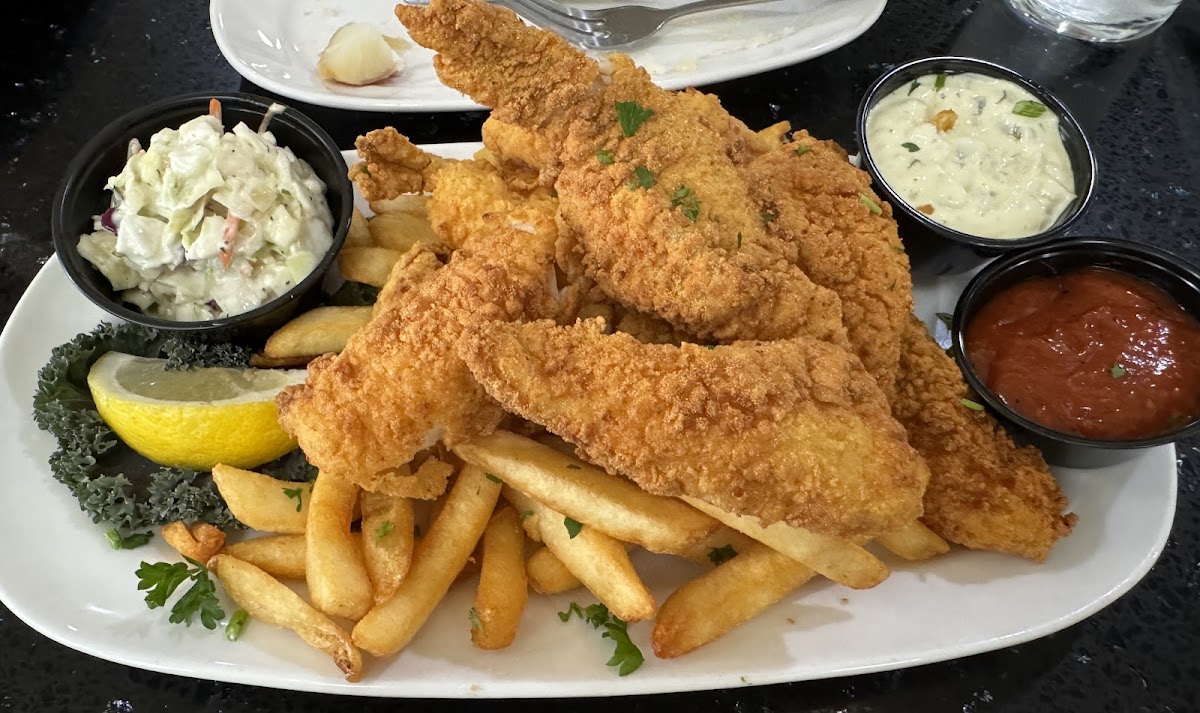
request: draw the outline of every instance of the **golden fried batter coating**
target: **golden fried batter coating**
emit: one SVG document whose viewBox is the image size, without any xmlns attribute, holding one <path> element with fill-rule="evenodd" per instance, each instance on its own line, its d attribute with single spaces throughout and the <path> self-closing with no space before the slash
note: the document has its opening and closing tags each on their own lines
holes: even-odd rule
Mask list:
<svg viewBox="0 0 1200 713">
<path fill-rule="evenodd" d="M 532 216 L 529 220 L 550 221 L 548 229 L 557 230 L 553 225 L 557 204 L 546 189 L 524 194 L 513 190 L 495 168 L 485 161 L 474 160 L 447 163 L 425 183 L 432 193 L 427 204 L 428 218 L 434 230 L 443 241 L 455 248 L 461 247 L 470 236 L 484 230 L 489 216 L 513 214 L 519 211 Z"/>
<path fill-rule="evenodd" d="M 639 311 L 654 314 L 697 336 L 722 340 L 781 338 L 800 334 L 845 345 L 846 341 L 837 295 L 812 283 L 802 271 L 770 251 L 763 210 L 752 199 L 739 165 L 770 145 L 770 136 L 758 136 L 723 110 L 716 99 L 693 91 L 677 93 L 660 89 L 626 55 L 611 55 L 606 70 L 554 34 L 527 27 L 509 10 L 466 0 L 435 0 L 425 8 L 398 6 L 395 11 L 415 41 L 438 52 L 434 65 L 443 81 L 493 108 L 496 119 L 539 133 L 555 153 L 560 214 L 578 241 L 587 274 L 612 298 Z M 635 110 L 653 112 L 637 127 L 617 113 Z"/>
<path fill-rule="evenodd" d="M 850 346 L 890 400 L 894 395 L 900 355 L 901 337 L 913 310 L 912 287 L 909 263 L 889 207 L 871 191 L 869 175 L 849 163 L 846 152 L 833 141 L 817 141 L 804 131 L 799 131 L 792 142 L 754 159 L 750 165 L 752 192 L 778 216 L 768 226 L 786 258 L 801 268 L 814 283 L 838 293 Z M 864 195 L 881 209 L 875 214 L 862 199 Z"/>
<path fill-rule="evenodd" d="M 369 201 L 390 199 L 402 194 L 423 192 L 427 176 L 441 168 L 446 160 L 425 152 L 391 127 L 372 131 L 356 139 L 355 146 L 362 160 L 351 167 L 347 175 L 359 188 L 365 198 Z"/>
<path fill-rule="evenodd" d="M 956 364 L 928 334 L 924 325 L 913 316 L 905 328 L 897 397 L 893 403 L 895 417 L 908 429 L 909 442 L 926 459 L 931 475 L 924 499 L 924 523 L 947 540 L 972 548 L 1000 551 L 1042 561 L 1058 539 L 1069 534 L 1077 519 L 1074 514 L 1063 514 L 1068 504 L 1039 452 L 1031 447 L 1018 448 L 989 414 L 964 407 L 961 402 L 969 393 Z"/>
<path fill-rule="evenodd" d="M 449 446 L 492 431 L 505 415 L 486 395 L 454 353 L 454 345 L 465 328 L 479 322 L 555 316 L 558 306 L 551 292 L 554 235 L 528 232 L 497 219 L 493 228 L 478 235 L 452 256 L 448 265 L 442 267 L 434 254 L 416 247 L 394 269 L 395 278 L 382 290 L 371 322 L 352 337 L 340 354 L 323 356 L 311 363 L 306 384 L 285 389 L 277 398 L 282 426 L 296 437 L 309 460 L 325 473 L 349 480 L 370 491 L 406 493 L 401 467 L 419 451 L 441 440 Z"/>
<path fill-rule="evenodd" d="M 527 324 L 479 324 L 465 330 L 458 352 L 486 390 L 509 410 L 546 427 L 577 446 L 593 462 L 634 479 L 645 490 L 665 496 L 688 494 L 734 512 L 759 516 L 764 523 L 782 521 L 840 537 L 869 536 L 901 526 L 919 516 L 928 470 L 904 439 L 903 429 L 890 417 L 881 392 L 855 358 L 839 348 L 813 340 L 796 339 L 765 343 L 738 343 L 713 349 L 687 344 L 680 347 L 643 344 L 625 334 L 604 335 L 596 322 L 562 328 L 545 321 Z"/>
</svg>

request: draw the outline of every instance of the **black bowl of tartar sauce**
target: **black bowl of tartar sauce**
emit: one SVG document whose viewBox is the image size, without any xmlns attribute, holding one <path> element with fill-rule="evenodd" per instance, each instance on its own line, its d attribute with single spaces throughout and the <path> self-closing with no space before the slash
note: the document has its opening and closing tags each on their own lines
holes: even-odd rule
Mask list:
<svg viewBox="0 0 1200 713">
<path fill-rule="evenodd" d="M 919 59 L 896 67 L 873 82 L 859 105 L 856 129 L 863 168 L 871 175 L 878 193 L 893 205 L 900 233 L 915 272 L 938 275 L 964 272 L 997 255 L 1038 245 L 1064 236 L 1082 215 L 1092 196 L 1096 171 L 1095 155 L 1080 125 L 1062 103 L 1047 90 L 1008 68 L 979 59 L 947 56 Z"/>
</svg>

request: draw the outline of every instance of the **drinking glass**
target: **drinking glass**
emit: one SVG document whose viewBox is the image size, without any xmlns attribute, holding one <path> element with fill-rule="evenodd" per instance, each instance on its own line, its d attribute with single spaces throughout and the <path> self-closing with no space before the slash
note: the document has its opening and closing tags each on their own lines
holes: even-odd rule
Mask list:
<svg viewBox="0 0 1200 713">
<path fill-rule="evenodd" d="M 1035 23 L 1063 35 L 1094 42 L 1117 42 L 1131 40 L 1151 33 L 1163 24 L 1180 4 L 1182 0 L 1006 0 L 1012 8 Z"/>
</svg>

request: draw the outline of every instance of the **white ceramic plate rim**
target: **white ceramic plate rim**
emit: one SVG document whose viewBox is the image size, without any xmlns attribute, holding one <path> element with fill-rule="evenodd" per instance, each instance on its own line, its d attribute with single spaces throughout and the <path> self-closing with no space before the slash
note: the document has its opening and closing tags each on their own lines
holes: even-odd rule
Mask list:
<svg viewBox="0 0 1200 713">
<path fill-rule="evenodd" d="M 382 98 L 315 90 L 284 81 L 260 70 L 243 57 L 222 19 L 222 14 L 240 0 L 210 0 L 210 25 L 218 48 L 229 63 L 242 77 L 258 86 L 285 97 L 323 107 L 383 112 L 435 112 L 476 110 L 485 108 L 464 95 L 435 97 L 417 95 Z M 727 63 L 725 68 L 693 71 L 667 77 L 656 83 L 667 89 L 680 89 L 690 86 L 702 86 L 762 73 L 805 61 L 836 50 L 862 35 L 878 20 L 886 5 L 886 0 L 867 0 L 871 4 L 854 25 L 824 37 L 818 42 L 788 51 L 778 52 L 767 49 Z M 640 58 L 636 48 L 629 50 L 636 60 Z M 290 0 L 266 0 L 286 3 Z"/>
<path fill-rule="evenodd" d="M 602 665 L 611 650 L 579 622 L 562 626 L 552 614 L 572 600 L 591 601 L 584 593 L 531 599 L 525 622 L 512 651 L 485 653 L 470 648 L 465 613 L 473 594 L 469 586 L 456 587 L 409 649 L 391 661 L 371 664 L 365 682 L 347 685 L 323 656 L 302 646 L 291 633 L 254 623 L 238 644 L 228 644 L 218 632 L 167 625 L 165 611 L 144 609 L 131 574 L 139 558 L 166 559 L 172 553 L 158 540 L 143 550 L 114 553 L 103 544 L 102 528 L 88 523 L 64 488 L 50 478 L 45 464 L 53 439 L 33 427 L 29 413 L 34 374 L 47 355 L 39 349 L 61 343 L 104 316 L 71 287 L 55 258 L 49 259 L 20 301 L 0 337 L 0 396 L 0 421 L 5 425 L 0 435 L 0 538 L 23 546 L 0 549 L 0 599 L 21 619 L 50 639 L 99 658 L 153 671 L 242 684 L 353 695 L 456 698 L 606 696 L 702 690 L 816 679 L 888 670 L 958 658 L 1018 644 L 1058 631 L 1090 616 L 1129 590 L 1152 567 L 1167 540 L 1175 510 L 1175 451 L 1171 445 L 1140 452 L 1130 473 L 1059 471 L 1081 515 L 1081 525 L 1040 566 L 996 554 L 958 550 L 933 562 L 910 566 L 893 562 L 893 577 L 873 590 L 854 592 L 825 583 L 812 584 L 723 639 L 678 660 L 658 661 L 651 655 L 646 624 L 630 626 L 648 661 L 641 671 L 620 679 Z M 660 600 L 671 587 L 695 571 L 671 559 L 639 554 L 635 561 Z M 468 156 L 479 144 L 454 144 L 428 147 L 449 156 Z M 868 654 L 847 658 L 839 652 L 866 643 Z M 40 311 L 39 300 L 58 308 L 55 321 Z M 71 570 L 53 566 L 54 557 L 75 562 Z M 1007 625 L 992 620 L 1015 616 Z M 1100 574 L 1084 576 L 1092 565 Z"/>
</svg>

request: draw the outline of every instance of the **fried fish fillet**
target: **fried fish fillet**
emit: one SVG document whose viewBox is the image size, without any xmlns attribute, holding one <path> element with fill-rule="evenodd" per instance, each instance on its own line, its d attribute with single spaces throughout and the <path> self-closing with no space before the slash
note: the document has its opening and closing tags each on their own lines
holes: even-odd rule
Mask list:
<svg viewBox="0 0 1200 713">
<path fill-rule="evenodd" d="M 950 541 L 972 548 L 1000 551 L 1042 561 L 1058 539 L 1069 534 L 1078 517 L 1064 513 L 1068 502 L 1035 447 L 1018 448 L 989 414 L 966 408 L 961 402 L 969 393 L 956 364 L 929 335 L 923 323 L 912 316 L 905 328 L 897 396 L 893 405 L 894 415 L 907 429 L 910 443 L 925 459 L 932 474 L 924 497 L 924 523 Z"/>
<path fill-rule="evenodd" d="M 764 524 L 780 521 L 839 537 L 871 536 L 903 526 L 919 516 L 928 470 L 904 438 L 903 428 L 890 417 L 883 395 L 855 357 L 838 348 L 815 340 L 795 339 L 764 343 L 743 342 L 714 348 L 644 344 L 625 334 L 604 335 L 598 319 L 563 328 L 548 322 L 474 325 L 465 331 L 458 352 L 487 392 L 509 410 L 541 425 L 579 447 L 584 456 L 613 472 L 626 475 L 652 494 L 692 496 L 732 512 L 760 517 Z"/>
<path fill-rule="evenodd" d="M 813 282 L 839 295 L 850 346 L 890 400 L 894 397 L 903 335 L 913 310 L 912 283 L 909 263 L 889 206 L 871 190 L 869 175 L 849 163 L 846 152 L 833 141 L 818 141 L 802 130 L 794 135 L 793 141 L 750 160 L 751 191 L 772 207 L 778 217 L 767 226 L 783 248 L 783 256 L 804 270 Z"/>
<path fill-rule="evenodd" d="M 813 284 L 803 271 L 768 249 L 767 214 L 752 198 L 741 165 L 769 142 L 726 113 L 716 99 L 693 91 L 669 92 L 656 87 L 626 55 L 610 55 L 605 69 L 554 34 L 525 26 L 512 11 L 469 0 L 434 0 L 425 8 L 397 6 L 396 13 L 416 42 L 438 52 L 433 64 L 445 83 L 494 108 L 495 119 L 540 134 L 552 150 L 561 218 L 575 235 L 587 274 L 612 298 L 638 311 L 656 315 L 699 337 L 723 340 L 781 338 L 800 335 L 846 345 L 839 300 L 833 292 Z"/>
<path fill-rule="evenodd" d="M 354 482 L 369 491 L 402 493 L 405 469 L 397 469 L 410 461 L 417 452 L 441 440 L 449 446 L 492 431 L 506 414 L 484 392 L 454 353 L 454 345 L 467 327 L 478 322 L 554 317 L 560 307 L 553 288 L 553 218 L 542 215 L 541 230 L 531 230 L 528 223 L 535 216 L 494 218 L 492 229 L 472 237 L 443 267 L 433 253 L 417 248 L 406 254 L 381 292 L 371 321 L 350 339 L 341 354 L 326 355 L 310 363 L 306 384 L 285 389 L 277 398 L 282 426 L 295 436 L 308 459 L 325 473 Z"/>
</svg>

